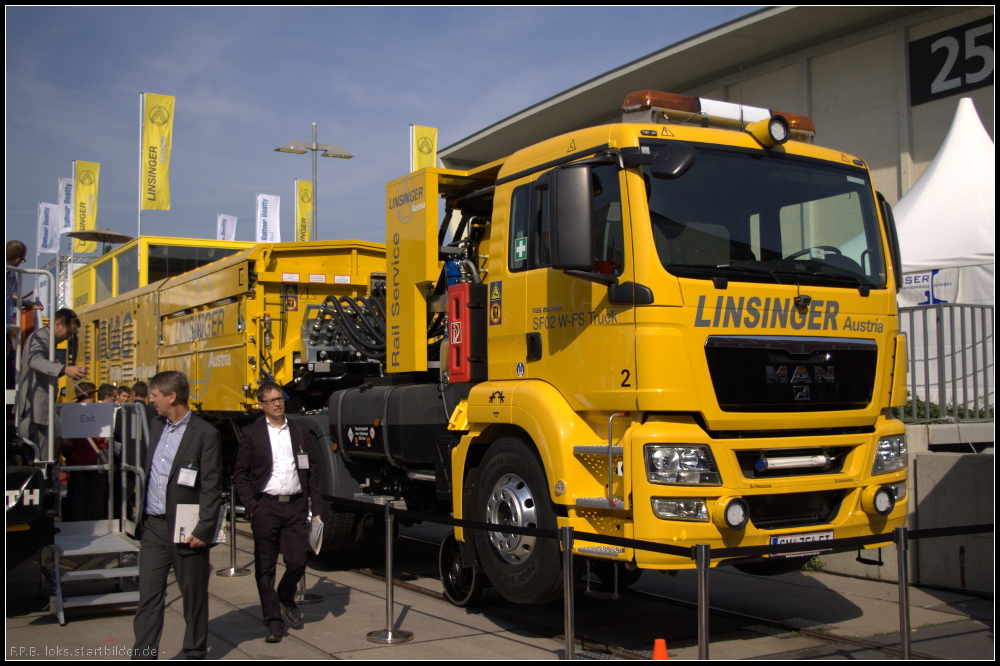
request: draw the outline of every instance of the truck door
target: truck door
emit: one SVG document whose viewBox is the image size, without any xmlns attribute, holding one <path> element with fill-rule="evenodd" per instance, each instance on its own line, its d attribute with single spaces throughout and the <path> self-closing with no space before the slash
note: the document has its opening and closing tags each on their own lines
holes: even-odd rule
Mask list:
<svg viewBox="0 0 1000 666">
<path fill-rule="evenodd" d="M 535 199 L 533 228 L 528 245 L 531 267 L 526 276 L 527 337 L 535 336 L 538 357 L 525 359 L 525 377 L 542 379 L 556 386 L 576 409 L 619 410 L 635 409 L 636 366 L 635 361 L 634 306 L 609 303 L 608 285 L 550 268 L 547 192 L 531 189 Z M 628 203 L 625 199 L 624 172 L 620 173 L 614 163 L 592 167 L 594 256 L 594 273 L 617 278 L 619 283 L 634 281 Z"/>
</svg>

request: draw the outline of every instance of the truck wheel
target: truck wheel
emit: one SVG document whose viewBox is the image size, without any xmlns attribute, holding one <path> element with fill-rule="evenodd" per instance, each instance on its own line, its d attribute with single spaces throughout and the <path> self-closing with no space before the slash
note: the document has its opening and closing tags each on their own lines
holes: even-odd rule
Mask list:
<svg viewBox="0 0 1000 666">
<path fill-rule="evenodd" d="M 544 471 L 534 451 L 520 439 L 505 437 L 499 439 L 488 449 L 480 466 L 476 520 L 492 523 L 553 530 L 557 529 L 556 515 L 549 498 Z M 558 541 L 508 533 L 477 530 L 474 535 L 482 566 L 493 586 L 507 599 L 515 603 L 532 604 L 545 603 L 559 598 L 562 593 L 561 553 Z"/>
<path fill-rule="evenodd" d="M 357 514 L 355 510 L 341 507 L 336 507 L 325 501 L 322 519 L 324 523 L 323 538 L 320 555 L 325 555 L 337 550 L 353 547 L 355 543 L 355 526 Z"/>
<path fill-rule="evenodd" d="M 461 549 L 463 545 L 456 540 L 452 530 L 446 537 L 442 543 L 439 553 L 439 571 L 445 596 L 454 605 L 461 607 L 476 606 L 482 603 L 489 590 L 489 582 L 485 575 L 475 567 L 464 567 L 462 563 Z"/>
</svg>

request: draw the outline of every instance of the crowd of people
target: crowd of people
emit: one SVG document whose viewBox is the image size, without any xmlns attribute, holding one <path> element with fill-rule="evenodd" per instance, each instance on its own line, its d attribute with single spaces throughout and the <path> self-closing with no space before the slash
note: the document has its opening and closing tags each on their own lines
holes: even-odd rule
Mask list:
<svg viewBox="0 0 1000 666">
<path fill-rule="evenodd" d="M 182 650 L 186 658 L 201 659 L 207 655 L 208 617 L 208 583 L 211 572 L 210 551 L 220 530 L 223 470 L 219 430 L 188 408 L 190 389 L 186 375 L 169 370 L 130 387 L 89 382 L 90 368 L 49 359 L 53 333 L 56 346 L 75 337 L 81 321 L 73 309 L 56 310 L 48 325 L 38 327 L 23 341 L 15 410 L 7 414 L 21 439 L 45 451 L 50 431 L 49 413 L 52 396 L 58 394 L 61 377 L 70 378 L 75 403 L 115 403 L 115 418 L 110 437 L 84 437 L 61 431 L 57 415 L 51 429 L 61 466 L 66 467 L 67 491 L 61 509 L 62 521 L 107 520 L 110 488 L 115 519 L 121 505 L 121 460 L 129 443 L 119 408 L 129 402 L 143 403 L 149 437 L 136 464 L 145 469 L 146 487 L 129 509 L 136 521 L 136 537 L 140 539 L 138 607 L 134 619 L 135 655 L 157 659 L 163 626 L 167 577 L 172 569 L 182 596 L 186 627 Z M 310 511 L 321 514 L 316 438 L 306 425 L 285 418 L 285 392 L 276 384 L 267 381 L 256 390 L 261 419 L 246 428 L 238 449 L 234 478 L 254 535 L 256 578 L 268 643 L 281 641 L 286 624 L 300 625 L 303 618 L 294 601 L 297 584 L 304 574 L 308 544 Z M 17 283 L 7 271 L 7 324 L 16 319 Z M 24 262 L 24 244 L 13 241 L 7 243 L 7 265 L 16 267 Z M 191 524 L 179 524 L 178 506 L 196 506 L 196 521 Z M 7 335 L 8 383 L 14 374 L 14 335 Z M 287 568 L 276 588 L 275 573 L 279 553 Z"/>
</svg>

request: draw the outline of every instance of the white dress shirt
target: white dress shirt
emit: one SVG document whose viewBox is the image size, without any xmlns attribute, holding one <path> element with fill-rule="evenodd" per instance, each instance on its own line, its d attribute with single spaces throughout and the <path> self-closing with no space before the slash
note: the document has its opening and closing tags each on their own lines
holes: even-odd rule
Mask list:
<svg viewBox="0 0 1000 666">
<path fill-rule="evenodd" d="M 270 420 L 266 419 L 273 461 L 271 475 L 262 489 L 263 493 L 274 495 L 293 495 L 301 492 L 301 487 L 297 471 L 297 460 L 293 450 L 287 418 L 280 428 L 273 425 Z"/>
</svg>

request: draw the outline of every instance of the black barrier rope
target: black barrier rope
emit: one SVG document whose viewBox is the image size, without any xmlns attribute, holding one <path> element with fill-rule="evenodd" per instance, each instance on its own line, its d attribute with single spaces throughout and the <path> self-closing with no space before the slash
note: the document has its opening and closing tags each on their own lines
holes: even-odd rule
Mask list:
<svg viewBox="0 0 1000 666">
<path fill-rule="evenodd" d="M 893 533 L 880 534 L 820 541 L 711 549 L 711 558 L 758 557 L 763 555 L 836 550 L 847 551 L 878 543 L 893 543 Z M 560 539 L 558 530 L 530 528 L 459 519 L 401 509 L 389 508 L 392 515 L 415 521 L 442 524 L 465 529 L 507 533 L 553 539 Z M 694 546 L 682 547 L 634 539 L 575 531 L 573 539 L 695 559 Z M 978 524 L 965 526 L 912 530 L 908 532 L 909 540 L 985 533 L 994 531 L 994 524 Z M 344 498 L 322 495 L 324 500 L 336 504 L 373 512 L 379 511 L 381 505 Z"/>
</svg>

